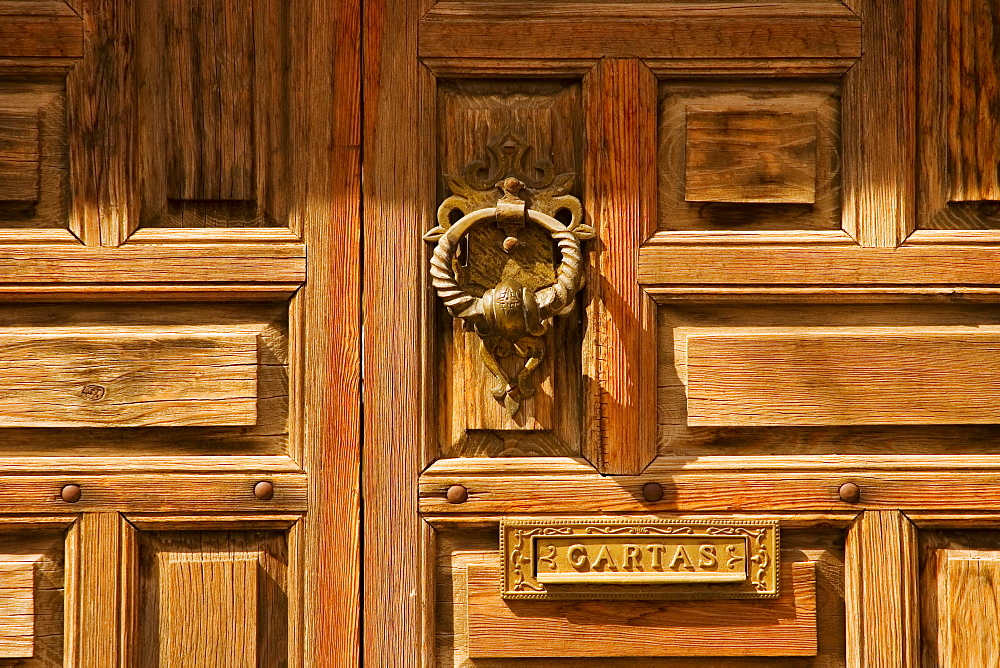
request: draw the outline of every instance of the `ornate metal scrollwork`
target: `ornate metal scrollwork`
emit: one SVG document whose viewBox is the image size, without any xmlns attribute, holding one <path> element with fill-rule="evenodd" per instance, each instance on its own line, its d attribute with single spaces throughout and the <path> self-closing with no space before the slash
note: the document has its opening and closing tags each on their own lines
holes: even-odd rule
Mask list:
<svg viewBox="0 0 1000 668">
<path fill-rule="evenodd" d="M 425 240 L 436 244 L 431 263 L 432 283 L 450 313 L 478 333 L 481 341 L 481 358 L 497 381 L 490 393 L 502 402 L 512 418 L 521 407 L 521 401 L 536 393 L 530 377 L 543 360 L 546 351 L 542 338 L 554 317 L 570 314 L 583 281 L 581 241 L 593 238 L 593 228 L 583 223 L 582 205 L 576 197 L 568 194 L 576 176 L 573 172 L 555 175 L 551 163 L 541 161 L 533 169 L 541 175 L 534 178 L 522 169 L 524 156 L 530 147 L 510 132 L 497 136 L 487 147 L 493 159 L 491 166 L 480 160 L 466 165 L 461 176 L 445 176 L 446 184 L 453 194 L 440 205 L 437 214 L 437 225 L 423 236 Z M 553 283 L 536 289 L 529 288 L 515 278 L 506 278 L 484 292 L 460 284 L 456 274 L 455 261 L 460 242 L 476 225 L 492 221 L 506 235 L 499 246 L 502 253 L 515 254 L 521 250 L 520 234 L 528 223 L 539 226 L 556 242 L 561 258 Z M 499 360 L 512 355 L 524 358 L 524 366 L 513 377 L 504 370 Z M 566 225 L 554 217 L 564 210 L 570 214 L 570 222 Z M 449 222 L 453 210 L 464 214 L 455 223 Z"/>
</svg>

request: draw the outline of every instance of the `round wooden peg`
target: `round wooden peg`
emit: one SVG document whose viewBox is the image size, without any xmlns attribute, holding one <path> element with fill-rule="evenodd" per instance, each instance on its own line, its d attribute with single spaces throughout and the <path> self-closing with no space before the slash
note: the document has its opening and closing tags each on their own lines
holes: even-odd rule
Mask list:
<svg viewBox="0 0 1000 668">
<path fill-rule="evenodd" d="M 67 503 L 77 503 L 81 498 L 82 494 L 81 487 L 76 484 L 68 484 L 63 486 L 60 494 L 63 501 Z"/>
<path fill-rule="evenodd" d="M 273 497 L 274 491 L 274 485 L 269 481 L 264 480 L 255 484 L 253 491 L 254 495 L 257 499 L 264 500 L 269 500 Z"/>
<path fill-rule="evenodd" d="M 663 488 L 660 483 L 650 482 L 644 485 L 642 489 L 643 496 L 646 501 L 651 503 L 660 501 L 663 497 Z"/>
<path fill-rule="evenodd" d="M 839 489 L 839 498 L 846 503 L 855 503 L 860 500 L 861 492 L 860 487 L 853 482 L 848 482 L 841 485 Z"/>
<path fill-rule="evenodd" d="M 468 500 L 468 491 L 464 486 L 456 484 L 449 487 L 446 493 L 446 497 L 449 502 L 453 504 L 461 504 Z"/>
</svg>

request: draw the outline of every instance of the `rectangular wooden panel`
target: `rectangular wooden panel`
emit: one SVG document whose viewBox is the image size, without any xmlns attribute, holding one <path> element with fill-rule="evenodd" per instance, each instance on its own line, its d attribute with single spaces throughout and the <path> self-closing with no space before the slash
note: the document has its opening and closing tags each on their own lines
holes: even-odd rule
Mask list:
<svg viewBox="0 0 1000 668">
<path fill-rule="evenodd" d="M 183 530 L 183 531 L 139 531 L 139 556 L 138 639 L 130 649 L 136 665 L 187 665 L 214 668 L 247 668 L 288 665 L 289 655 L 289 550 L 284 531 L 241 531 Z"/>
<path fill-rule="evenodd" d="M 150 0 L 137 5 L 137 34 L 136 73 L 141 93 L 137 100 L 140 215 L 143 228 L 286 227 L 289 196 L 286 164 L 289 142 L 289 47 L 285 44 L 289 9 L 284 3 L 262 0 L 241 3 L 230 0 L 191 3 L 180 0 Z"/>
<path fill-rule="evenodd" d="M 1000 201 L 1000 3 L 995 0 L 951 0 L 947 5 L 949 28 L 947 35 L 948 91 L 948 168 L 952 201 Z"/>
<path fill-rule="evenodd" d="M 784 233 L 809 231 L 840 236 L 839 243 L 854 242 L 841 228 L 842 156 L 840 82 L 779 78 L 727 80 L 707 77 L 698 79 L 662 79 L 659 85 L 658 176 L 658 229 L 679 243 L 686 237 L 679 232 L 703 231 L 719 236 L 722 243 L 730 243 L 765 230 Z M 696 244 L 707 236 L 694 237 Z"/>
<path fill-rule="evenodd" d="M 678 328 L 677 335 L 686 341 L 686 366 L 688 424 L 696 426 L 972 424 L 991 424 L 1000 420 L 1000 406 L 996 392 L 1000 369 L 1000 326 L 973 327 L 896 327 Z"/>
<path fill-rule="evenodd" d="M 13 112 L 0 109 L 0 201 L 14 201 L 33 202 L 39 198 L 40 155 L 40 125 L 38 113 Z"/>
<path fill-rule="evenodd" d="M 685 200 L 691 202 L 768 203 L 814 203 L 816 198 L 816 156 L 817 130 L 815 110 L 777 109 L 717 109 L 689 106 L 686 115 L 686 141 Z"/>
<path fill-rule="evenodd" d="M 109 427 L 192 426 L 231 426 L 254 425 L 257 419 L 257 332 L 249 330 L 184 327 L 163 329 L 151 328 L 100 328 L 0 329 L 0 427 Z"/>
<path fill-rule="evenodd" d="M 779 598 L 770 600 L 679 601 L 503 601 L 499 593 L 500 568 L 475 564 L 468 568 L 468 609 L 469 653 L 473 658 L 659 656 L 814 656 L 817 652 L 816 599 L 816 570 L 813 562 L 796 562 L 782 566 Z"/>
<path fill-rule="evenodd" d="M 947 613 L 944 654 L 946 666 L 963 666 L 988 665 L 1000 655 L 1000 590 L 996 587 L 1000 579 L 1000 555 L 994 552 L 983 555 L 979 558 L 948 558 L 946 580 L 947 598 L 945 602 Z"/>
<path fill-rule="evenodd" d="M 245 200 L 254 198 L 254 155 L 253 151 L 254 79 L 253 3 L 245 4 L 222 0 L 193 3 L 182 0 L 163 0 L 162 29 L 168 37 L 164 41 L 164 85 L 166 89 L 165 132 L 167 163 L 167 196 L 171 199 L 221 200 Z"/>
<path fill-rule="evenodd" d="M 0 562 L 0 658 L 28 658 L 34 656 L 35 613 L 34 604 L 34 564 L 28 560 L 19 562 Z"/>
<path fill-rule="evenodd" d="M 159 623 L 160 639 L 160 665 L 186 664 L 224 668 L 253 668 L 257 667 L 257 615 L 258 557 L 250 557 L 219 560 L 168 561 L 160 566 L 159 576 L 162 595 Z"/>
</svg>

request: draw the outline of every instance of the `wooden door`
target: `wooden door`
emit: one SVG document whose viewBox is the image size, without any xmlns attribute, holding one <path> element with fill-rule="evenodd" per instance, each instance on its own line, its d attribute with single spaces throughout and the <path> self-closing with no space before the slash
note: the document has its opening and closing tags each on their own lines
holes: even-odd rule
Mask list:
<svg viewBox="0 0 1000 668">
<path fill-rule="evenodd" d="M 368 665 L 559 666 L 636 665 L 997 666 L 996 568 L 1000 554 L 1000 411 L 996 387 L 1000 361 L 999 5 L 995 0 L 826 0 L 755 2 L 498 2 L 371 0 L 365 8 L 365 281 L 364 652 Z M 586 281 L 572 313 L 559 315 L 530 345 L 502 340 L 500 304 L 529 319 L 532 290 L 539 304 L 568 256 L 530 222 L 515 247 L 508 229 L 510 206 L 536 223 L 558 214 L 546 197 L 570 195 L 582 202 Z M 633 577 L 649 543 L 623 544 L 614 535 L 720 534 L 737 524 L 778 527 L 781 543 L 753 557 L 777 590 L 702 583 L 754 576 L 722 573 L 709 542 L 703 560 L 672 538 L 673 574 Z M 522 396 L 516 370 L 532 358 L 535 394 Z M 507 374 L 493 395 L 496 374 L 479 340 Z M 570 566 L 595 572 L 576 590 Z M 591 536 L 571 546 L 540 535 Z M 509 175 L 521 180 L 505 193 L 493 185 Z M 562 227 L 573 228 L 572 206 L 563 204 Z"/>
<path fill-rule="evenodd" d="M 29 0 L 0 3 L 0 530 L 0 664 L 22 666 L 260 666 L 351 665 L 357 662 L 359 413 L 358 238 L 359 149 L 357 11 L 313 1 Z"/>
</svg>

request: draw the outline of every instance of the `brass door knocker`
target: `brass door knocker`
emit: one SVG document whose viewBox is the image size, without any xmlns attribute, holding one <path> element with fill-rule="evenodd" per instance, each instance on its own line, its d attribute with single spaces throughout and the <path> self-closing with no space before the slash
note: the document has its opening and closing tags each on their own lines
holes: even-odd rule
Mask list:
<svg viewBox="0 0 1000 668">
<path fill-rule="evenodd" d="M 593 238 L 593 229 L 582 222 L 582 206 L 577 198 L 567 194 L 576 174 L 568 173 L 554 177 L 549 163 L 540 163 L 541 178 L 528 185 L 512 175 L 529 146 L 508 132 L 488 146 L 497 161 L 485 180 L 478 175 L 486 166 L 479 161 L 466 167 L 464 178 L 446 177 L 453 194 L 438 208 L 438 225 L 424 235 L 425 240 L 436 244 L 431 262 L 432 284 L 453 317 L 462 318 L 467 328 L 474 328 L 481 340 L 481 358 L 497 381 L 490 392 L 501 401 L 512 418 L 521 407 L 521 401 L 536 393 L 530 377 L 541 363 L 546 352 L 542 338 L 554 317 L 570 314 L 583 281 L 581 241 Z M 491 221 L 505 233 L 500 249 L 507 254 L 517 253 L 520 244 L 519 232 L 529 223 L 539 226 L 556 242 L 561 258 L 552 284 L 533 290 L 514 279 L 504 279 L 480 296 L 457 281 L 454 263 L 461 239 L 479 224 Z M 513 377 L 502 368 L 499 359 L 515 355 L 525 360 L 523 367 Z M 553 217 L 561 210 L 567 210 L 572 218 L 568 225 Z M 451 225 L 448 217 L 456 209 L 465 215 Z M 497 190 L 502 191 L 502 197 L 496 198 Z M 523 192 L 531 205 L 521 197 Z"/>
</svg>

